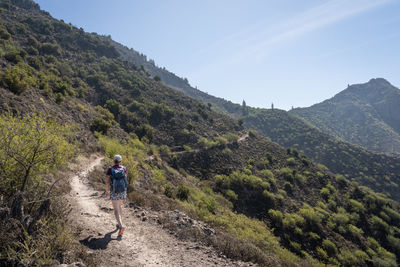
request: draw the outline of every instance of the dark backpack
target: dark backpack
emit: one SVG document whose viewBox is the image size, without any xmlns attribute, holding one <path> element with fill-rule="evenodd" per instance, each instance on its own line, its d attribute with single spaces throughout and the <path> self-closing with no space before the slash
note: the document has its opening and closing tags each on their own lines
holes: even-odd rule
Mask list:
<svg viewBox="0 0 400 267">
<path fill-rule="evenodd" d="M 126 178 L 126 176 L 125 171 L 123 166 L 121 166 L 117 168 L 111 168 L 111 172 L 112 192 L 115 193 L 120 193 L 125 191 L 128 185 Z"/>
</svg>

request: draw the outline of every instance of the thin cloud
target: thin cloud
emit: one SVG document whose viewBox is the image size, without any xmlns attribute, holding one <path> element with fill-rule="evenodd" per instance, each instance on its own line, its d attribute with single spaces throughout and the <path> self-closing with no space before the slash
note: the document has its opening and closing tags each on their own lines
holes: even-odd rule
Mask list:
<svg viewBox="0 0 400 267">
<path fill-rule="evenodd" d="M 209 49 L 216 49 L 216 46 L 225 47 L 223 51 L 223 56 L 216 59 L 203 70 L 209 72 L 212 68 L 220 69 L 226 66 L 238 65 L 242 64 L 244 60 L 252 59 L 253 60 L 262 61 L 269 53 L 273 53 L 275 48 L 304 35 L 330 25 L 385 4 L 394 1 L 392 0 L 330 0 L 314 7 L 288 20 L 276 24 L 264 26 L 256 25 L 260 27 L 257 31 L 252 27 L 247 31 L 242 31 L 223 38 Z M 204 71 L 200 71 L 193 76 L 198 76 Z"/>
<path fill-rule="evenodd" d="M 260 41 L 254 43 L 246 47 L 237 55 L 233 58 L 233 62 L 238 61 L 239 64 L 242 59 L 250 57 L 259 59 L 263 59 L 270 51 L 274 46 L 288 41 L 342 20 L 382 5 L 392 1 L 393 0 L 354 0 L 350 1 L 346 0 L 333 0 L 313 8 L 283 24 L 274 26 L 273 29 L 269 29 L 265 32 L 260 32 L 258 36 L 263 37 Z"/>
</svg>

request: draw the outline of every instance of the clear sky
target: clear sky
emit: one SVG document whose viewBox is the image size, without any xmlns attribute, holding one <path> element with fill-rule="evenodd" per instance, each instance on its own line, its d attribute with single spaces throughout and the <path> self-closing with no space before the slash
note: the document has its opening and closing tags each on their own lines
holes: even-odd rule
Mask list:
<svg viewBox="0 0 400 267">
<path fill-rule="evenodd" d="M 187 77 L 191 85 L 207 93 L 239 103 L 244 99 L 248 105 L 258 107 L 270 107 L 272 101 L 275 107 L 285 109 L 308 106 L 331 97 L 351 84 L 367 82 L 370 78 L 383 77 L 400 88 L 400 0 L 203 0 L 199 1 L 175 0 L 35 0 L 42 8 L 55 17 L 82 28 L 86 31 L 109 35 L 115 40 L 146 55 L 155 61 L 158 66 L 166 68 L 181 77 Z"/>
</svg>

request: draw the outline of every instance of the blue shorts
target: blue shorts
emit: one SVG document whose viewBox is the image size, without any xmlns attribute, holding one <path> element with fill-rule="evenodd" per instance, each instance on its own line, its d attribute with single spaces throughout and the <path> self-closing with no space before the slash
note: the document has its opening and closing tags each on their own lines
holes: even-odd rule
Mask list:
<svg viewBox="0 0 400 267">
<path fill-rule="evenodd" d="M 127 193 L 126 190 L 125 191 L 118 193 L 116 193 L 110 192 L 110 200 L 126 200 Z"/>
</svg>

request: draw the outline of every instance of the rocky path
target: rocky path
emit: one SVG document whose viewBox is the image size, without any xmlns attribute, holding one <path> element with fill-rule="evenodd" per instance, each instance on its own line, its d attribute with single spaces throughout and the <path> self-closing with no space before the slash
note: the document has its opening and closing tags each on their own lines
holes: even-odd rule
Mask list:
<svg viewBox="0 0 400 267">
<path fill-rule="evenodd" d="M 73 208 L 71 218 L 80 230 L 80 241 L 87 249 L 89 254 L 93 254 L 100 266 L 255 266 L 247 263 L 236 262 L 219 255 L 211 248 L 192 242 L 180 241 L 157 224 L 143 218 L 139 213 L 144 213 L 136 209 L 125 207 L 122 221 L 128 226 L 122 238 L 117 238 L 117 232 L 111 202 L 104 197 L 103 192 L 96 191 L 87 183 L 86 178 L 90 171 L 102 165 L 102 157 L 93 157 L 83 164 L 87 168 L 71 178 L 71 201 Z"/>
</svg>

